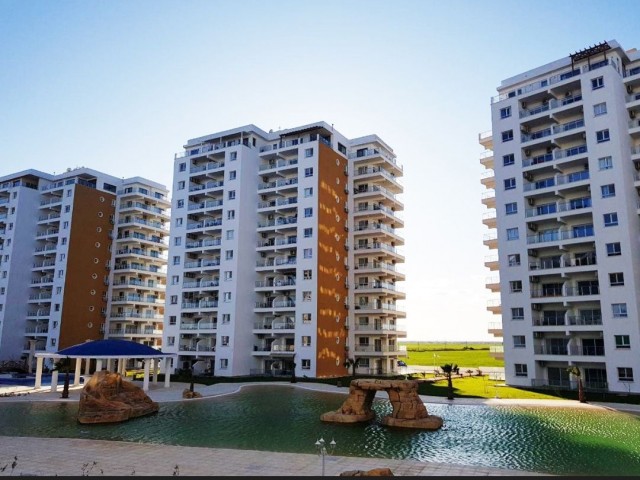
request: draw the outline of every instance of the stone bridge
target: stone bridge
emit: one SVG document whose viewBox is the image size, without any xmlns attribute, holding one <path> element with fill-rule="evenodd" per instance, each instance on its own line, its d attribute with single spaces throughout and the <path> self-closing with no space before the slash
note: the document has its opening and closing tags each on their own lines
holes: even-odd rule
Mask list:
<svg viewBox="0 0 640 480">
<path fill-rule="evenodd" d="M 352 423 L 369 421 L 375 417 L 375 413 L 372 409 L 372 403 L 378 391 L 386 391 L 393 408 L 392 414 L 381 418 L 382 425 L 431 430 L 436 430 L 442 427 L 443 419 L 437 416 L 429 415 L 425 406 L 418 394 L 418 381 L 408 380 L 357 379 L 351 381 L 348 398 L 344 402 L 340 409 L 322 414 L 321 421 L 335 423 Z"/>
</svg>

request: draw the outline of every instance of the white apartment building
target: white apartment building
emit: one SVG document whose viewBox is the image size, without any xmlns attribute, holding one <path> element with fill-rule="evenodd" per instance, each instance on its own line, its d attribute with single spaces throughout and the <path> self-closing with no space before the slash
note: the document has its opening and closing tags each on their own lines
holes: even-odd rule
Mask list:
<svg viewBox="0 0 640 480">
<path fill-rule="evenodd" d="M 492 131 L 480 134 L 479 141 L 486 149 L 480 160 L 486 170 L 481 179 L 486 188 L 481 202 L 488 208 L 482 221 L 490 230 L 483 241 L 493 252 L 484 262 L 494 275 L 487 280 L 487 288 L 498 295 L 486 307 L 502 320 L 491 324 L 489 331 L 503 338 L 506 380 L 509 385 L 576 388 L 577 379 L 566 370 L 577 365 L 586 388 L 615 392 L 640 392 L 640 250 L 637 245 L 640 233 L 640 55 L 635 49 L 626 51 L 614 40 L 589 47 L 563 58 L 502 81 L 491 103 Z"/>
<path fill-rule="evenodd" d="M 405 295 L 397 284 L 405 278 L 397 266 L 405 260 L 398 248 L 405 243 L 398 230 L 403 227 L 400 177 L 402 173 L 392 149 L 376 135 L 349 140 L 324 121 L 270 133 L 249 125 L 189 140 L 175 159 L 163 351 L 179 355 L 172 368 L 222 376 L 256 375 L 339 376 L 350 372 L 344 362 L 355 361 L 358 372 L 385 375 L 397 372 L 397 358 L 404 354 L 396 341 L 407 334 L 399 322 L 406 317 L 401 305 Z"/>
<path fill-rule="evenodd" d="M 53 352 L 89 340 L 112 338 L 132 340 L 156 347 L 161 347 L 166 275 L 167 225 L 170 204 L 165 186 L 139 177 L 121 179 L 84 167 L 53 175 L 35 170 L 26 170 L 0 178 L 0 361 L 26 361 L 32 370 L 35 352 Z"/>
</svg>

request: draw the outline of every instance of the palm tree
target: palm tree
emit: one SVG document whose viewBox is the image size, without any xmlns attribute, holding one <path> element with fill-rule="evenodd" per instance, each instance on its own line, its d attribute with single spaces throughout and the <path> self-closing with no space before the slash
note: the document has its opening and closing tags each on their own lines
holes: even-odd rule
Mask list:
<svg viewBox="0 0 640 480">
<path fill-rule="evenodd" d="M 580 403 L 587 403 L 582 380 L 581 373 L 580 369 L 576 366 L 572 366 L 567 368 L 567 372 L 571 375 L 575 376 L 578 381 L 578 398 Z"/>
<path fill-rule="evenodd" d="M 62 358 L 56 362 L 55 362 L 53 370 L 62 371 L 65 375 L 63 390 L 61 394 L 61 398 L 69 398 L 69 383 L 70 385 L 69 373 L 71 365 L 71 361 L 69 357 L 65 357 L 67 358 Z"/>
<path fill-rule="evenodd" d="M 447 379 L 448 387 L 448 394 L 447 398 L 450 400 L 454 400 L 453 393 L 453 389 L 452 376 L 458 369 L 457 364 L 446 364 L 440 367 L 442 371 Z"/>
<path fill-rule="evenodd" d="M 344 362 L 343 364 L 345 368 L 352 368 L 352 376 L 355 377 L 356 375 L 356 369 L 358 365 L 360 362 L 361 358 L 354 359 L 352 358 L 347 358 Z"/>
</svg>

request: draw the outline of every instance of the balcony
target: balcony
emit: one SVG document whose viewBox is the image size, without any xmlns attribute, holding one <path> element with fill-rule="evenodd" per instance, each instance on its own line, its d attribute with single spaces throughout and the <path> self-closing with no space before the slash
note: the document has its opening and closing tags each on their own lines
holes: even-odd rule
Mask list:
<svg viewBox="0 0 640 480">
<path fill-rule="evenodd" d="M 499 277 L 490 277 L 486 279 L 485 284 L 486 288 L 495 293 L 496 292 L 500 292 L 500 281 Z"/>
<path fill-rule="evenodd" d="M 495 181 L 495 174 L 493 170 L 489 169 L 487 169 L 481 173 L 481 184 L 485 186 L 488 189 L 495 189 L 496 182 Z"/>
<path fill-rule="evenodd" d="M 502 346 L 490 346 L 490 348 L 489 353 L 491 357 L 495 359 L 502 360 L 504 359 L 504 347 Z"/>
<path fill-rule="evenodd" d="M 496 200 L 495 191 L 493 190 L 488 190 L 490 191 L 483 192 L 481 198 L 481 203 L 485 205 L 487 208 L 491 209 L 495 209 L 496 207 Z"/>
<path fill-rule="evenodd" d="M 493 255 L 485 257 L 484 263 L 485 267 L 489 268 L 491 271 L 495 271 L 499 269 L 499 259 L 497 255 Z"/>
<path fill-rule="evenodd" d="M 495 337 L 501 338 L 503 335 L 502 323 L 500 322 L 490 322 L 488 326 L 488 333 L 494 336 Z"/>
<path fill-rule="evenodd" d="M 575 226 L 573 230 L 555 229 L 551 229 L 532 235 L 527 236 L 527 244 L 537 244 L 585 238 L 589 238 L 594 236 L 593 225 L 584 225 L 579 228 Z"/>
<path fill-rule="evenodd" d="M 490 233 L 492 234 L 488 234 L 484 235 L 483 240 L 483 244 L 489 248 L 492 249 L 497 249 L 498 247 L 498 240 L 497 233 Z"/>
<path fill-rule="evenodd" d="M 296 256 L 291 258 L 272 258 L 256 262 L 256 268 L 260 268 L 262 269 L 266 268 L 270 269 L 287 268 L 294 268 L 297 264 L 297 260 Z"/>
<path fill-rule="evenodd" d="M 494 209 L 493 211 L 485 212 L 482 217 L 482 223 L 486 226 L 491 229 L 493 229 L 497 228 L 497 219 L 496 212 Z"/>
<path fill-rule="evenodd" d="M 501 302 L 499 299 L 492 299 L 487 301 L 487 304 L 486 309 L 490 312 L 494 314 L 500 315 L 502 313 Z"/>
<path fill-rule="evenodd" d="M 492 131 L 487 131 L 479 133 L 478 138 L 479 143 L 485 148 L 491 150 L 493 149 L 492 136 Z"/>
</svg>

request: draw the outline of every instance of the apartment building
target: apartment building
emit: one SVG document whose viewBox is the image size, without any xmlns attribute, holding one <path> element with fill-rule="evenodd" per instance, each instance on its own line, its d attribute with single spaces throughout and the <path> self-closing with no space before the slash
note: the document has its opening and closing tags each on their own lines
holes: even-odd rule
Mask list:
<svg viewBox="0 0 640 480">
<path fill-rule="evenodd" d="M 503 338 L 506 380 L 509 385 L 575 388 L 578 377 L 567 372 L 570 367 L 578 367 L 581 380 L 587 388 L 615 392 L 640 392 L 640 250 L 637 245 L 640 232 L 640 54 L 634 49 L 625 51 L 616 41 L 603 42 L 502 81 L 491 103 L 492 130 L 479 135 L 479 141 L 486 149 L 479 162 L 486 168 L 481 181 L 486 188 L 481 201 L 487 208 L 482 222 L 490 229 L 483 241 L 492 252 L 484 264 L 493 272 L 486 285 L 496 295 L 486 307 L 502 320 L 491 324 L 489 331 Z"/>
<path fill-rule="evenodd" d="M 400 322 L 406 317 L 401 305 L 405 296 L 398 284 L 405 279 L 398 266 L 405 260 L 399 248 L 404 242 L 399 230 L 403 227 L 400 177 L 403 173 L 390 146 L 375 135 L 349 140 L 324 121 L 294 128 L 265 132 L 252 124 L 188 140 L 183 151 L 175 157 L 163 352 L 178 354 L 172 369 L 222 376 L 257 375 L 337 376 L 347 374 L 347 362 L 356 362 L 357 371 L 381 376 L 397 372 L 397 358 L 403 354 L 396 340 L 407 335 Z"/>
<path fill-rule="evenodd" d="M 165 186 L 142 178 L 121 179 L 84 167 L 53 175 L 31 169 L 0 177 L 0 360 L 28 361 L 30 368 L 34 366 L 35 352 L 51 352 L 89 340 L 112 338 L 132 340 L 156 347 L 161 347 L 166 276 L 167 226 L 170 204 Z"/>
</svg>

